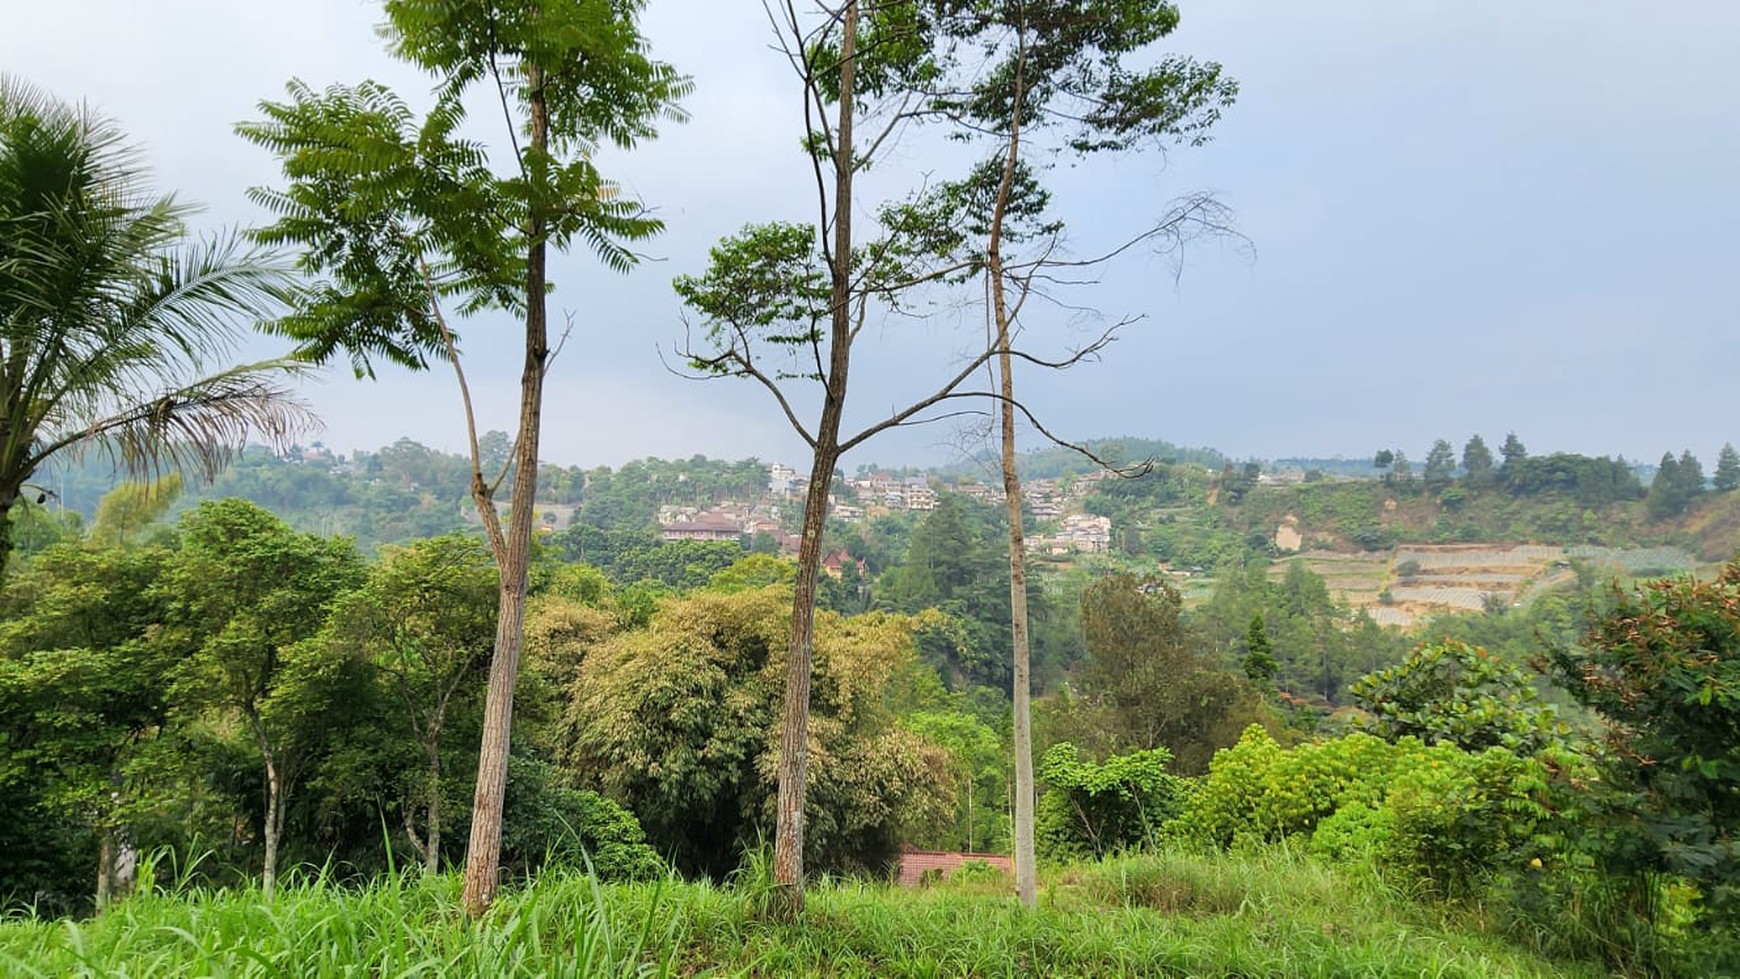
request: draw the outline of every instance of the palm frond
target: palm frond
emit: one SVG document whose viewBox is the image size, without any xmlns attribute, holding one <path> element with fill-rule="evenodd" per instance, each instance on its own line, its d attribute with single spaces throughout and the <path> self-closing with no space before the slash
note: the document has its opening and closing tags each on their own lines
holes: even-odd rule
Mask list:
<svg viewBox="0 0 1740 979">
<path fill-rule="evenodd" d="M 105 453 L 116 465 L 134 477 L 155 477 L 173 469 L 194 472 L 213 478 L 252 439 L 282 449 L 319 425 L 313 413 L 284 379 L 313 372 L 314 366 L 296 360 L 280 359 L 233 367 L 131 405 L 76 430 L 43 434 L 36 463 L 58 453 L 88 449 Z"/>
</svg>

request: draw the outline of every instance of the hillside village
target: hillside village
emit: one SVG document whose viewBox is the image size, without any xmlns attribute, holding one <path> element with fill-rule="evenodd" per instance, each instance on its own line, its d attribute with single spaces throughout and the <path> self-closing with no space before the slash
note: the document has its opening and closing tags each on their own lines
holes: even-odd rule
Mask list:
<svg viewBox="0 0 1740 979">
<path fill-rule="evenodd" d="M 767 495 L 753 500 L 721 500 L 709 507 L 661 505 L 656 516 L 663 540 L 725 541 L 765 534 L 773 535 L 780 554 L 795 555 L 800 539 L 780 521 L 802 501 L 808 482 L 792 467 L 777 463 L 768 467 Z M 829 496 L 829 516 L 849 526 L 899 512 L 928 512 L 936 509 L 939 493 L 955 494 L 987 506 L 1004 506 L 1004 490 L 973 480 L 936 476 L 914 475 L 900 476 L 874 471 L 840 480 L 839 490 Z M 1081 501 L 1091 494 L 1106 473 L 1092 473 L 1064 479 L 1036 479 L 1022 485 L 1028 514 L 1049 532 L 1027 535 L 1028 551 L 1056 556 L 1074 553 L 1103 554 L 1110 548 L 1112 526 L 1110 518 L 1077 512 Z"/>
</svg>

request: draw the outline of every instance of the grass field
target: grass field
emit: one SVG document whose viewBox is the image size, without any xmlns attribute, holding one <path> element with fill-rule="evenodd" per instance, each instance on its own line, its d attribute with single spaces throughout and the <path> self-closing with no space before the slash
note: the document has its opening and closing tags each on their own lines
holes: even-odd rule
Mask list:
<svg viewBox="0 0 1740 979">
<path fill-rule="evenodd" d="M 1037 913 L 1024 912 L 1008 895 L 1007 881 L 978 879 L 909 892 L 881 884 L 827 883 L 812 889 L 802 924 L 771 923 L 757 911 L 766 889 L 752 882 L 733 887 L 677 882 L 649 885 L 599 885 L 577 874 L 552 874 L 507 893 L 480 926 L 468 926 L 459 915 L 457 878 L 395 879 L 354 890 L 315 876 L 266 897 L 253 889 L 136 896 L 92 922 L 13 920 L 0 925 L 0 971 L 9 976 L 311 976 L 599 976 L 1010 976 L 1539 977 L 1600 975 L 1596 968 L 1545 961 L 1494 937 L 1451 928 L 1444 913 L 1414 903 L 1369 875 L 1351 874 L 1281 851 L 1246 855 L 1146 855 L 1048 872 Z"/>
</svg>

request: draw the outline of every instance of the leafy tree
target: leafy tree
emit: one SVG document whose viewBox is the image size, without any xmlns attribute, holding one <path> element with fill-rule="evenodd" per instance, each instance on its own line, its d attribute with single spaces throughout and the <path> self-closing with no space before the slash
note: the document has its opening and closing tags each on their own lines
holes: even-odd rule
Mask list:
<svg viewBox="0 0 1740 979">
<path fill-rule="evenodd" d="M 1528 454 L 1526 448 L 1514 432 L 1509 432 L 1501 446 L 1500 451 L 1502 459 L 1501 472 L 1507 474 L 1513 465 L 1526 458 Z"/>
<path fill-rule="evenodd" d="M 291 187 L 254 193 L 280 220 L 258 235 L 267 242 L 303 245 L 302 268 L 320 281 L 279 329 L 301 342 L 306 356 L 324 362 L 345 351 L 359 375 L 373 373 L 376 358 L 422 370 L 431 357 L 449 361 L 460 378 L 471 452 L 471 490 L 500 570 L 498 632 L 491 667 L 466 874 L 465 907 L 473 918 L 489 908 L 496 890 L 514 686 L 519 663 L 537 476 L 544 385 L 551 355 L 547 315 L 547 253 L 581 241 L 611 270 L 626 271 L 638 257 L 628 244 L 655 235 L 663 225 L 601 175 L 593 159 L 598 145 L 629 147 L 654 135 L 657 120 L 681 118 L 673 103 L 690 85 L 667 65 L 650 58 L 635 21 L 641 5 L 633 0 L 526 0 L 513 4 L 388 0 L 383 33 L 394 55 L 437 77 L 435 107 L 419 121 L 398 96 L 375 82 L 317 92 L 299 81 L 290 83 L 288 103 L 262 103 L 266 121 L 240 125 L 238 132 L 280 156 Z M 488 476 L 455 334 L 443 309 L 449 305 L 466 315 L 496 308 L 524 317 L 524 349 L 519 418 L 508 463 Z M 467 96 L 482 85 L 508 118 L 510 153 L 491 155 L 483 145 L 465 137 Z M 515 475 L 505 529 L 493 499 L 511 467 Z"/>
<path fill-rule="evenodd" d="M 180 496 L 183 484 L 180 474 L 172 473 L 152 483 L 126 482 L 105 495 L 99 503 L 90 534 L 92 540 L 99 543 L 122 544 L 161 518 Z"/>
<path fill-rule="evenodd" d="M 333 610 L 324 635 L 340 649 L 365 658 L 384 679 L 399 709 L 395 725 L 408 734 L 421 754 L 422 777 L 405 787 L 408 796 L 399 808 L 406 831 L 429 873 L 439 871 L 447 763 L 442 744 L 456 706 L 472 699 L 494 641 L 497 574 L 484 543 L 469 536 L 449 535 L 386 551 L 361 587 L 345 595 Z M 422 832 L 415 827 L 412 800 L 420 797 L 424 816 Z"/>
<path fill-rule="evenodd" d="M 1665 453 L 1646 497 L 1646 509 L 1652 519 L 1662 519 L 1682 514 L 1689 505 L 1705 492 L 1703 471 L 1700 462 L 1687 449 L 1676 459 L 1671 452 Z"/>
<path fill-rule="evenodd" d="M 546 763 L 516 756 L 510 760 L 507 817 L 503 839 L 504 865 L 528 874 L 559 865 L 585 871 L 607 881 L 645 881 L 665 878 L 670 871 L 653 847 L 646 842 L 643 829 L 632 813 L 598 793 L 569 786 L 558 770 Z"/>
<path fill-rule="evenodd" d="M 158 585 L 169 609 L 156 639 L 179 660 L 173 693 L 181 710 L 205 707 L 240 720 L 259 755 L 266 776 L 262 820 L 262 889 L 273 889 L 289 795 L 320 747 L 331 699 L 355 682 L 328 644 L 307 642 L 319 632 L 332 601 L 359 583 L 364 570 L 352 546 L 346 541 L 298 533 L 253 504 L 232 500 L 203 503 L 180 522 L 182 543 Z"/>
<path fill-rule="evenodd" d="M 1363 676 L 1349 688 L 1354 701 L 1371 713 L 1370 730 L 1391 741 L 1413 736 L 1426 743 L 1449 742 L 1472 752 L 1499 745 L 1526 757 L 1564 740 L 1568 732 L 1552 705 L 1544 703 L 1527 673 L 1483 649 L 1450 639 L 1434 643 L 1422 643 L 1401 664 Z"/>
<path fill-rule="evenodd" d="M 1496 475 L 1494 471 L 1494 458 L 1491 451 L 1479 434 L 1474 434 L 1465 444 L 1461 459 L 1461 465 L 1467 482 L 1471 487 L 1482 488 L 1493 485 L 1496 481 Z"/>
<path fill-rule="evenodd" d="M 1171 753 L 1159 747 L 1113 756 L 1098 764 L 1083 760 L 1074 744 L 1062 743 L 1049 748 L 1041 762 L 1039 774 L 1050 789 L 1039 802 L 1038 833 L 1047 854 L 1062 857 L 1105 854 L 1154 842 L 1164 824 L 1177 815 L 1188 792 L 1188 782 L 1165 772 Z"/>
<path fill-rule="evenodd" d="M 927 631 L 920 646 L 928 662 L 954 686 L 987 685 L 1007 689 L 1012 675 L 1006 652 L 1011 642 L 1009 596 L 1004 562 L 995 543 L 1001 529 L 981 517 L 988 512 L 954 495 L 943 495 L 914 531 L 904 564 L 884 576 L 882 592 L 889 606 L 913 614 L 934 607 L 954 617 L 956 629 Z M 1043 600 L 1034 595 L 1035 608 L 1043 610 Z"/>
<path fill-rule="evenodd" d="M 1119 574 L 1103 577 L 1083 591 L 1082 622 L 1089 656 L 1078 672 L 1078 683 L 1086 709 L 1077 709 L 1072 723 L 1059 725 L 1067 740 L 1104 753 L 1168 747 L 1182 772 L 1204 772 L 1214 751 L 1233 742 L 1247 725 L 1268 717 L 1260 692 L 1243 678 L 1221 671 L 1200 649 L 1181 621 L 1182 599 L 1167 582 Z"/>
<path fill-rule="evenodd" d="M 1712 582 L 1686 577 L 1648 581 L 1632 592 L 1615 591 L 1611 608 L 1596 621 L 1581 644 L 1553 647 L 1546 655 L 1553 675 L 1581 703 L 1605 719 L 1603 764 L 1615 796 L 1611 800 L 1618 837 L 1606 847 L 1614 870 L 1638 874 L 1666 871 L 1697 881 L 1710 914 L 1731 925 L 1740 917 L 1740 743 L 1734 732 L 1740 729 L 1740 561 L 1726 565 Z"/>
<path fill-rule="evenodd" d="M 950 776 L 958 783 L 957 806 L 951 820 L 912 841 L 921 847 L 978 852 L 997 852 L 1010 840 L 1009 787 L 1005 746 L 997 731 L 983 719 L 965 710 L 920 710 L 903 717 L 902 725 L 923 738 L 944 748 L 949 754 Z"/>
<path fill-rule="evenodd" d="M 939 196 L 953 204 L 958 216 L 933 230 L 939 237 L 965 230 L 954 252 L 980 253 L 994 327 L 1001 464 L 1008 517 L 1016 771 L 1016 854 L 1018 895 L 1030 907 L 1035 901 L 1030 709 L 1031 667 L 1021 489 L 1015 454 L 1016 413 L 1028 411 L 1014 395 L 1012 339 L 1017 321 L 1063 225 L 1043 215 L 1050 196 L 1037 179 L 1029 158 L 1064 147 L 1081 154 L 1175 141 L 1205 142 L 1207 129 L 1236 94 L 1236 84 L 1221 78 L 1220 66 L 1172 56 L 1136 72 L 1124 60 L 1172 33 L 1180 19 L 1173 3 L 1139 5 L 1120 2 L 1022 2 L 969 6 L 948 2 L 920 5 L 920 17 L 937 16 L 938 33 L 961 48 L 976 47 L 983 60 L 968 65 L 962 81 L 930 86 L 950 93 L 934 100 L 934 107 L 955 120 L 959 138 L 989 137 L 994 153 L 964 180 L 941 186 Z M 1136 241 L 1165 237 L 1176 242 L 1183 230 L 1212 223 L 1219 211 L 1210 199 L 1197 197 L 1138 236 Z M 1043 135 L 1053 129 L 1067 129 L 1061 146 L 1046 147 Z M 1018 254 L 1022 242 L 1036 241 L 1033 257 Z"/>
<path fill-rule="evenodd" d="M 1248 633 L 1247 652 L 1242 665 L 1245 676 L 1253 682 L 1271 687 L 1279 667 L 1272 653 L 1272 646 L 1263 617 L 1259 614 L 1252 617 Z"/>
<path fill-rule="evenodd" d="M 1413 472 L 1410 462 L 1402 451 L 1398 450 L 1394 453 L 1394 461 L 1390 472 L 1386 479 L 1393 485 L 1404 487 L 1408 486 L 1413 480 Z"/>
<path fill-rule="evenodd" d="M 1730 492 L 1740 487 L 1740 454 L 1731 443 L 1725 443 L 1718 456 L 1713 483 L 1715 489 L 1720 492 Z"/>
<path fill-rule="evenodd" d="M 48 906 L 77 907 L 84 903 L 63 892 L 67 872 L 48 869 L 91 852 L 87 842 L 96 841 L 96 906 L 100 911 L 113 893 L 128 890 L 125 857 L 139 844 L 138 824 L 148 819 L 164 793 L 163 745 L 156 738 L 170 715 L 169 681 L 176 659 L 146 637 L 162 615 L 162 597 L 153 587 L 163 568 L 164 550 L 67 543 L 45 550 L 8 579 L 0 604 L 6 620 L 0 626 L 0 826 L 56 825 L 61 831 L 6 841 L 7 860 L 0 872 L 0 895 L 43 893 Z M 31 879 L 33 865 L 43 876 Z"/>
<path fill-rule="evenodd" d="M 1447 440 L 1439 439 L 1434 442 L 1425 459 L 1422 475 L 1423 482 L 1427 490 L 1435 494 L 1441 492 L 1449 486 L 1454 475 L 1456 459 L 1452 445 Z"/>
<path fill-rule="evenodd" d="M 957 201 L 921 194 L 868 210 L 857 198 L 856 176 L 895 149 L 897 135 L 915 119 L 977 112 L 1004 91 L 991 82 L 982 102 L 974 92 L 952 88 L 954 58 L 1015 21 L 1002 6 L 972 8 L 920 2 L 862 4 L 856 0 L 821 5 L 812 21 L 788 1 L 768 5 L 785 53 L 799 79 L 806 112 L 803 145 L 812 158 L 819 208 L 815 224 L 774 223 L 751 226 L 714 248 L 705 274 L 678 278 L 675 289 L 705 323 L 704 338 L 684 351 L 689 364 L 704 375 L 750 378 L 766 389 L 812 452 L 794 595 L 779 825 L 775 835 L 775 872 L 782 910 L 802 911 L 803 831 L 810 647 L 828 489 L 842 454 L 891 427 L 936 419 L 951 401 L 999 395 L 966 387 L 1001 351 L 995 333 L 960 362 L 941 372 L 929 391 L 854 432 L 843 426 L 853 346 L 872 313 L 914 311 L 913 290 L 961 278 L 981 269 L 982 256 L 959 257 L 960 234 L 948 217 Z M 1090 121 L 1110 119 L 1156 94 L 1141 84 L 1093 110 Z M 1008 356 L 1056 366 L 1078 363 L 1103 348 L 1107 336 L 1059 359 L 1011 349 Z M 815 384 L 801 396 L 819 395 L 819 412 L 812 424 L 800 419 L 790 381 Z M 874 216 L 870 235 L 853 220 L 859 210 Z M 1103 40 L 1115 43 L 1117 31 L 1106 31 Z"/>
<path fill-rule="evenodd" d="M 617 634 L 587 650 L 572 689 L 566 759 L 575 770 L 590 773 L 599 789 L 637 813 L 657 848 L 685 872 L 721 875 L 732 869 L 740 852 L 764 833 L 775 810 L 780 744 L 775 720 L 780 716 L 789 588 L 774 586 L 736 592 L 704 591 L 661 601 L 646 628 Z M 877 612 L 848 619 L 825 612 L 817 614 L 814 738 L 817 759 L 806 811 L 808 859 L 837 871 L 879 869 L 894 855 L 903 827 L 947 817 L 956 806 L 946 751 L 897 726 L 887 704 L 895 679 L 913 663 L 914 618 Z"/>
<path fill-rule="evenodd" d="M 136 476 L 171 466 L 196 469 L 210 478 L 252 435 L 285 446 L 311 419 L 284 382 L 299 366 L 285 359 L 224 368 L 241 334 L 237 326 L 267 316 L 286 294 L 287 272 L 267 255 L 225 237 L 189 244 L 185 221 L 194 209 L 170 195 L 154 195 L 133 149 L 112 122 L 0 74 L 0 320 L 0 342 L 5 348 L 0 387 L 0 571 L 13 550 L 11 512 L 26 494 L 25 484 L 45 463 L 87 447 L 106 453 Z"/>
</svg>

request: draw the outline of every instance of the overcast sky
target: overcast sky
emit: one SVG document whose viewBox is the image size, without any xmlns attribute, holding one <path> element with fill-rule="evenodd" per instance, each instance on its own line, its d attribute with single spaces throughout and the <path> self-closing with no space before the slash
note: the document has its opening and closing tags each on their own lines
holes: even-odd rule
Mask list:
<svg viewBox="0 0 1740 979">
<path fill-rule="evenodd" d="M 1242 89 L 1208 145 L 1057 172 L 1059 209 L 1081 254 L 1117 238 L 1182 194 L 1211 190 L 1233 209 L 1252 250 L 1209 243 L 1189 250 L 1177 278 L 1167 260 L 1137 255 L 1076 300 L 1114 318 L 1140 316 L 1101 363 L 1023 383 L 1049 425 L 1065 436 L 1142 435 L 1249 456 L 1365 454 L 1394 445 L 1418 460 L 1432 440 L 1482 433 L 1493 446 L 1513 429 L 1533 451 L 1567 450 L 1648 459 L 1689 446 L 1710 467 L 1721 443 L 1740 440 L 1740 242 L 1740 4 L 1727 0 L 1451 0 L 1187 1 L 1168 50 L 1222 62 Z M 651 0 L 644 23 L 657 55 L 695 77 L 690 122 L 631 154 L 610 154 L 607 171 L 668 221 L 653 260 L 626 277 L 600 272 L 579 252 L 553 264 L 554 311 L 573 310 L 575 334 L 552 370 L 543 456 L 590 467 L 650 455 L 803 460 L 772 403 L 740 382 L 685 382 L 666 373 L 657 355 L 683 332 L 671 278 L 701 269 L 709 245 L 752 220 L 809 218 L 814 193 L 797 146 L 800 100 L 756 0 Z M 159 187 L 205 203 L 209 227 L 259 222 L 243 191 L 278 178 L 272 159 L 231 133 L 294 75 L 316 86 L 375 77 L 419 98 L 429 83 L 389 60 L 372 32 L 380 8 L 362 0 L 0 0 L 0 69 L 113 116 L 148 153 Z M 337 371 L 308 390 L 334 448 L 375 448 L 402 435 L 457 451 L 461 420 L 451 374 L 388 372 L 371 384 Z M 852 398 L 865 420 L 935 378 L 971 343 L 979 313 L 884 325 L 854 371 Z M 468 350 L 485 427 L 512 429 L 519 339 L 510 322 L 470 322 Z M 961 437 L 946 423 L 872 442 L 845 463 L 946 461 Z M 906 146 L 875 187 L 897 190 L 954 164 L 922 140 Z M 1093 327 L 1079 318 L 1035 308 L 1029 330 L 1068 339 Z"/>
</svg>

